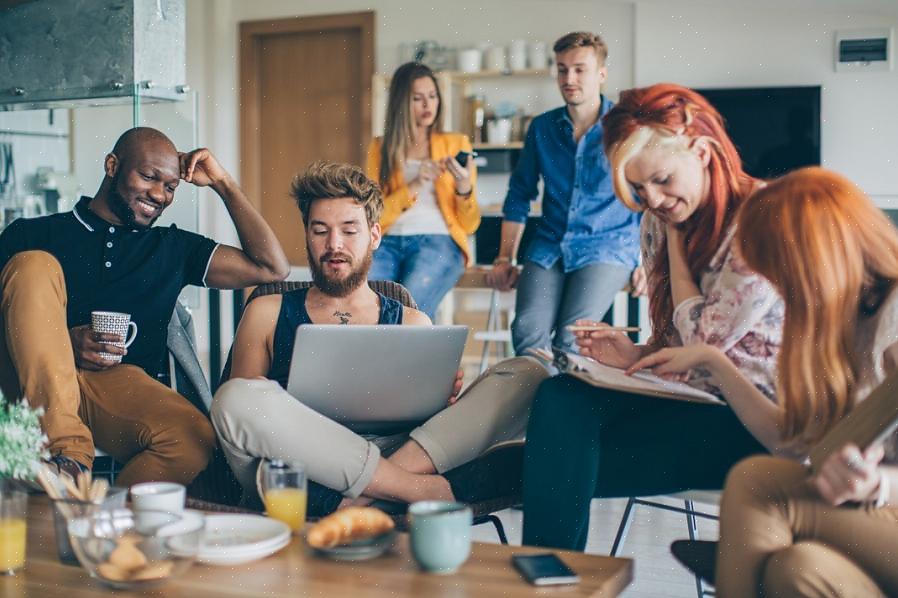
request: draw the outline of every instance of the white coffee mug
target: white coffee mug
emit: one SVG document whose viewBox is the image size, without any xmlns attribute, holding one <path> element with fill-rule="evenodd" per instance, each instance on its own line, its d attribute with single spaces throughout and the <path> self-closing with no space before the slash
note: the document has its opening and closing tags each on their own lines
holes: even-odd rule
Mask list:
<svg viewBox="0 0 898 598">
<path fill-rule="evenodd" d="M 492 46 L 485 51 L 484 58 L 484 65 L 487 70 L 498 71 L 505 71 L 507 68 L 505 48 L 501 46 Z"/>
<path fill-rule="evenodd" d="M 130 489 L 133 511 L 163 511 L 173 513 L 179 513 L 183 511 L 186 497 L 186 488 L 182 484 L 167 482 L 147 482 L 134 485 Z"/>
<path fill-rule="evenodd" d="M 508 66 L 513 71 L 521 71 L 527 69 L 527 43 L 523 40 L 514 40 L 509 44 L 508 53 Z"/>
<path fill-rule="evenodd" d="M 458 63 L 458 70 L 467 73 L 478 72 L 481 70 L 482 56 L 481 50 L 475 48 L 460 50 L 457 55 Z"/>
<path fill-rule="evenodd" d="M 533 41 L 528 48 L 528 64 L 531 69 L 545 69 L 548 64 L 548 60 L 547 47 L 545 43 L 540 41 Z"/>
<path fill-rule="evenodd" d="M 116 334 L 125 339 L 123 342 L 116 342 L 108 343 L 124 348 L 129 347 L 136 338 L 138 330 L 136 323 L 130 321 L 130 314 L 117 312 L 97 311 L 91 312 L 91 327 L 94 332 Z M 122 356 L 103 352 L 98 354 L 105 359 L 117 362 L 121 362 Z M 128 339 L 129 331 L 133 326 L 133 332 Z"/>
</svg>

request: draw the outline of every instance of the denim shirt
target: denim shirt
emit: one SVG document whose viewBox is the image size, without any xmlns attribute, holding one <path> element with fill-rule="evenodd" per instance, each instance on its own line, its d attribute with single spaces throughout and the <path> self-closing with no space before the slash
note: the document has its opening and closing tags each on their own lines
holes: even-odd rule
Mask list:
<svg viewBox="0 0 898 598">
<path fill-rule="evenodd" d="M 504 219 L 525 224 L 531 204 L 538 196 L 538 180 L 542 176 L 544 187 L 541 218 L 524 258 L 544 268 L 550 268 L 561 258 L 565 273 L 596 263 L 613 263 L 632 268 L 638 264 L 640 251 L 639 232 L 640 215 L 629 210 L 614 195 L 609 163 L 602 147 L 603 128 L 600 119 L 575 143 L 573 124 L 564 106 L 537 116 L 529 127 L 525 144 L 510 182 L 503 208 Z M 602 116 L 613 106 L 603 95 L 601 109 Z"/>
</svg>

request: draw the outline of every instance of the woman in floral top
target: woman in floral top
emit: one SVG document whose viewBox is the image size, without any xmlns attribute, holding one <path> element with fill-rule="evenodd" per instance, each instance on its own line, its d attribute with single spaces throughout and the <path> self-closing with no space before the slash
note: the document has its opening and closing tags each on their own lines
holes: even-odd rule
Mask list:
<svg viewBox="0 0 898 598">
<path fill-rule="evenodd" d="M 729 468 L 745 456 L 765 452 L 777 444 L 773 397 L 776 356 L 781 340 L 783 303 L 768 281 L 750 271 L 732 250 L 734 211 L 764 184 L 743 172 L 741 161 L 717 111 L 701 95 L 680 86 L 662 84 L 623 92 L 619 103 L 603 119 L 605 142 L 617 195 L 632 210 L 646 210 L 642 225 L 642 248 L 649 289 L 649 302 L 653 336 L 647 345 L 634 345 L 621 331 L 578 332 L 580 352 L 605 364 L 636 371 L 645 359 L 670 346 L 713 345 L 720 349 L 760 392 L 744 400 L 716 384 L 708 370 L 698 368 L 672 375 L 661 369 L 656 374 L 678 379 L 729 400 L 728 406 L 663 399 L 597 388 L 565 374 L 542 383 L 530 414 L 524 472 L 524 544 L 583 550 L 587 540 L 590 500 L 595 497 L 622 497 L 668 493 L 688 489 L 720 489 Z"/>
</svg>

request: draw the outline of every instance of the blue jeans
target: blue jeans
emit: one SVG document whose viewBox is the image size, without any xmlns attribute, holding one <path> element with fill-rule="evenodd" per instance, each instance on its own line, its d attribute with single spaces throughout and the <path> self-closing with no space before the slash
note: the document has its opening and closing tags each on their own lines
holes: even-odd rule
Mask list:
<svg viewBox="0 0 898 598">
<path fill-rule="evenodd" d="M 517 285 L 516 308 L 516 317 L 511 327 L 514 350 L 517 355 L 524 355 L 527 349 L 557 346 L 576 353 L 573 334 L 564 328 L 579 319 L 600 321 L 613 302 L 615 295 L 628 283 L 631 269 L 620 264 L 606 263 L 591 264 L 566 274 L 560 260 L 548 270 L 530 261 L 525 263 Z"/>
<path fill-rule="evenodd" d="M 460 249 L 449 235 L 389 235 L 383 237 L 381 244 L 374 254 L 372 267 L 369 276 L 369 280 L 389 280 L 398 282 L 407 288 L 418 307 L 432 319 L 437 308 L 442 299 L 454 286 L 463 273 L 465 268 L 464 257 Z"/>
</svg>

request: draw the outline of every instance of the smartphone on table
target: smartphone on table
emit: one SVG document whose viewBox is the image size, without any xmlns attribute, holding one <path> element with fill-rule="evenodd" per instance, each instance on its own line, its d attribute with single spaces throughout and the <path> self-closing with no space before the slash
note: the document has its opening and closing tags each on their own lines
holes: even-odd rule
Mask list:
<svg viewBox="0 0 898 598">
<path fill-rule="evenodd" d="M 520 554 L 512 555 L 512 563 L 527 581 L 534 585 L 540 586 L 578 584 L 581 578 L 563 562 L 557 555 L 550 553 L 524 555 Z"/>
</svg>

